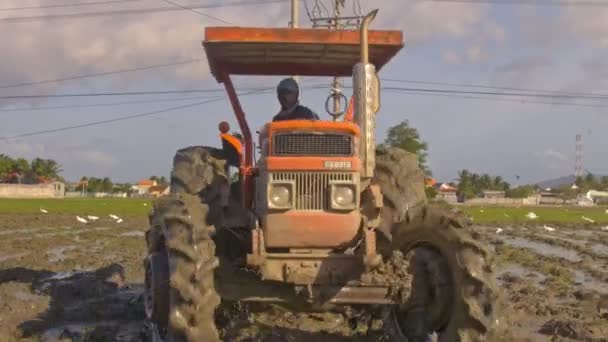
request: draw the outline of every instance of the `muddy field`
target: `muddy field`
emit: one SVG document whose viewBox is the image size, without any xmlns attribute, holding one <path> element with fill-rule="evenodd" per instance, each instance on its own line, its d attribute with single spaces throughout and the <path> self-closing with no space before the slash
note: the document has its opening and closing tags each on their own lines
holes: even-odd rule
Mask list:
<svg viewBox="0 0 608 342">
<path fill-rule="evenodd" d="M 103 216 L 87 223 L 78 222 L 74 215 L 0 214 L 0 335 L 2 341 L 144 341 L 147 330 L 143 321 L 142 268 L 146 216 L 124 217 L 120 223 L 114 218 Z M 495 253 L 497 264 L 497 280 L 500 286 L 505 311 L 501 323 L 512 335 L 504 340 L 531 341 L 608 341 L 608 233 L 599 226 L 541 226 L 478 227 L 479 239 L 486 241 Z M 230 310 L 219 320 L 225 324 L 231 341 L 381 341 L 383 334 L 376 332 L 383 322 L 372 317 L 340 314 L 297 314 L 275 307 L 265 307 L 263 311 L 240 307 Z"/>
</svg>

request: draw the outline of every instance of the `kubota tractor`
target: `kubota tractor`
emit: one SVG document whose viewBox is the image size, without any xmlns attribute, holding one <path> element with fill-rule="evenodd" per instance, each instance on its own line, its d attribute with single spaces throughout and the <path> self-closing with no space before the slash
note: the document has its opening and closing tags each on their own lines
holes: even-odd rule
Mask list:
<svg viewBox="0 0 608 342">
<path fill-rule="evenodd" d="M 429 205 L 425 197 L 424 175 L 417 165 L 416 156 L 397 148 L 377 148 L 375 140 L 375 122 L 379 107 L 379 83 L 377 73 L 404 45 L 401 31 L 367 30 L 377 11 L 372 11 L 362 22 L 360 31 L 333 31 L 317 29 L 206 27 L 204 44 L 212 75 L 224 85 L 236 116 L 242 137 L 229 134 L 228 123 L 220 123 L 221 148 L 191 147 L 178 150 L 173 161 L 170 195 L 157 201 L 150 216 L 151 227 L 146 235 L 148 255 L 144 262 L 146 274 L 145 308 L 156 338 L 163 341 L 217 341 L 223 338 L 214 318 L 221 301 L 282 303 L 293 307 L 314 310 L 354 307 L 384 312 L 386 333 L 395 341 L 424 341 L 434 331 L 441 341 L 482 341 L 494 323 L 494 292 L 490 256 L 464 225 L 449 212 Z M 260 130 L 258 139 L 260 155 L 255 164 L 253 138 L 231 80 L 231 75 L 288 75 L 353 77 L 353 93 L 350 112 L 343 120 L 293 121 L 269 122 Z M 238 168 L 238 181 L 231 181 L 230 166 Z"/>
</svg>

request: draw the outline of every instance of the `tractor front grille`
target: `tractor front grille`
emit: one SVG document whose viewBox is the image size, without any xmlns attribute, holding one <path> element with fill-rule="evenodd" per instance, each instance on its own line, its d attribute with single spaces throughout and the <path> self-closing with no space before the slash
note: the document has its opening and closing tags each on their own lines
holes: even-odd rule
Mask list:
<svg viewBox="0 0 608 342">
<path fill-rule="evenodd" d="M 334 134 L 296 133 L 278 134 L 273 136 L 272 154 L 276 156 L 351 156 L 353 153 L 353 137 L 345 134 Z"/>
<path fill-rule="evenodd" d="M 272 173 L 272 181 L 293 181 L 295 184 L 295 210 L 320 211 L 329 209 L 329 185 L 330 181 L 353 181 L 353 173 L 308 172 L 286 172 L 282 173 Z"/>
</svg>

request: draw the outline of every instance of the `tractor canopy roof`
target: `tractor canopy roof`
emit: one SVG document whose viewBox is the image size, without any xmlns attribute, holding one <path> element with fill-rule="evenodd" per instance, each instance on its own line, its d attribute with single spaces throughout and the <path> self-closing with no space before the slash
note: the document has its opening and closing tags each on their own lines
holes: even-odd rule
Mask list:
<svg viewBox="0 0 608 342">
<path fill-rule="evenodd" d="M 206 27 L 203 44 L 211 71 L 215 78 L 221 83 L 225 75 L 290 75 L 313 76 L 335 76 L 348 77 L 352 75 L 353 66 L 360 61 L 360 32 L 348 30 L 331 30 L 304 28 L 260 28 L 238 27 Z M 402 31 L 368 30 L 369 60 L 379 70 L 404 46 Z"/>
</svg>

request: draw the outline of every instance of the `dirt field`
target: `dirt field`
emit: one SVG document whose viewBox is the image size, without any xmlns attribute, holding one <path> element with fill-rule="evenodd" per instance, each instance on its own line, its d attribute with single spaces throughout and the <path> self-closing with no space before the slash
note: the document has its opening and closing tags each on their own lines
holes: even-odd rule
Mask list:
<svg viewBox="0 0 608 342">
<path fill-rule="evenodd" d="M 121 223 L 107 215 L 100 215 L 98 220 L 80 224 L 73 214 L 66 215 L 36 213 L 0 214 L 0 335 L 4 341 L 144 341 L 146 329 L 143 322 L 142 285 L 142 259 L 144 255 L 143 235 L 147 222 L 145 215 L 124 216 Z M 479 239 L 488 241 L 497 258 L 498 281 L 502 290 L 506 313 L 500 326 L 508 327 L 513 336 L 506 339 L 521 341 L 607 341 L 608 331 L 608 232 L 597 226 L 544 227 L 540 225 L 479 227 Z M 260 312 L 238 306 L 220 319 L 232 341 L 381 341 L 382 334 L 374 332 L 383 323 L 365 315 L 348 317 L 342 314 L 297 314 L 273 307 Z"/>
</svg>

